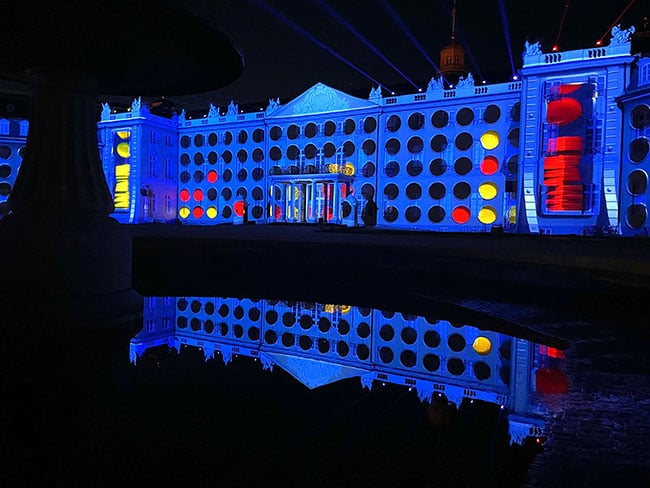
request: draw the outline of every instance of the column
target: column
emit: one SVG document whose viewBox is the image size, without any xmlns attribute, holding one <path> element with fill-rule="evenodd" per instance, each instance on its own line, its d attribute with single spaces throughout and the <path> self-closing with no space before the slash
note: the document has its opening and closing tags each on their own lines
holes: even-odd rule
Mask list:
<svg viewBox="0 0 650 488">
<path fill-rule="evenodd" d="M 339 221 L 339 209 L 338 209 L 340 197 L 339 198 L 340 186 L 338 182 L 334 182 L 333 185 L 333 218 L 334 222 L 338 223 Z"/>
<path fill-rule="evenodd" d="M 314 181 L 311 184 L 311 194 L 312 216 L 312 220 L 313 222 L 317 222 L 318 218 L 318 213 L 316 196 L 317 192 L 317 185 Z"/>
<path fill-rule="evenodd" d="M 289 198 L 290 204 L 289 211 L 290 209 L 289 219 L 287 219 L 291 222 L 295 222 L 295 200 L 294 195 L 295 191 L 294 188 L 294 184 L 292 181 L 289 185 Z"/>
</svg>

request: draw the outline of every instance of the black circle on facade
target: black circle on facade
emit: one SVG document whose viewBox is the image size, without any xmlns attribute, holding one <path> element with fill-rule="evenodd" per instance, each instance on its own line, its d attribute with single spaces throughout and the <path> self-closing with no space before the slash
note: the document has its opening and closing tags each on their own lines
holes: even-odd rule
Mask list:
<svg viewBox="0 0 650 488">
<path fill-rule="evenodd" d="M 223 218 L 227 219 L 231 217 L 232 213 L 232 210 L 230 206 L 225 206 L 222 212 L 222 214 Z"/>
<path fill-rule="evenodd" d="M 197 165 L 201 165 L 205 162 L 203 154 L 199 152 L 198 152 L 194 154 L 194 163 Z"/>
<path fill-rule="evenodd" d="M 419 207 L 415 206 L 408 206 L 405 212 L 405 217 L 409 222 L 414 223 L 418 221 L 420 219 L 421 215 L 421 211 Z"/>
<path fill-rule="evenodd" d="M 397 161 L 389 161 L 386 165 L 384 169 L 386 176 L 391 177 L 395 177 L 399 173 L 400 169 L 399 165 Z"/>
<path fill-rule="evenodd" d="M 232 178 L 232 171 L 229 169 L 227 169 L 223 172 L 222 177 L 223 181 L 226 182 L 230 182 Z"/>
<path fill-rule="evenodd" d="M 232 154 L 229 150 L 225 150 L 222 154 L 221 156 L 223 160 L 226 164 L 229 164 L 232 160 Z"/>
<path fill-rule="evenodd" d="M 631 122 L 632 126 L 636 129 L 643 129 L 649 125 L 650 125 L 650 109 L 646 104 L 642 104 L 634 107 L 631 113 Z"/>
<path fill-rule="evenodd" d="M 189 136 L 185 135 L 180 138 L 180 144 L 182 148 L 187 148 L 190 146 L 191 142 L 191 140 Z M 2 146 L 5 147 L 7 146 Z"/>
<path fill-rule="evenodd" d="M 336 124 L 332 121 L 326 121 L 324 125 L 324 134 L 329 137 L 336 133 Z"/>
<path fill-rule="evenodd" d="M 209 316 L 210 315 L 214 314 L 215 308 L 214 303 L 212 302 L 206 302 L 204 306 L 205 314 L 206 312 Z"/>
<path fill-rule="evenodd" d="M 406 193 L 407 197 L 411 200 L 416 200 L 420 198 L 421 196 L 422 191 L 420 185 L 417 183 L 410 183 L 406 188 Z"/>
<path fill-rule="evenodd" d="M 516 102 L 512 107 L 510 110 L 510 117 L 513 121 L 517 121 L 516 122 L 520 120 L 520 115 L 521 107 L 520 102 Z"/>
<path fill-rule="evenodd" d="M 259 163 L 263 161 L 264 159 L 264 152 L 259 148 L 255 148 L 253 152 L 252 157 L 254 162 Z"/>
<path fill-rule="evenodd" d="M 230 145 L 232 142 L 233 137 L 231 132 L 230 131 L 226 131 L 224 135 L 224 141 L 226 145 Z"/>
<path fill-rule="evenodd" d="M 356 129 L 356 125 L 353 119 L 349 118 L 345 120 L 343 128 L 346 135 L 350 135 L 350 134 L 354 133 L 355 129 Z"/>
<path fill-rule="evenodd" d="M 282 334 L 282 344 L 286 347 L 290 347 L 294 346 L 295 342 L 295 338 L 294 334 L 287 332 L 286 332 Z"/>
<path fill-rule="evenodd" d="M 219 333 L 223 336 L 224 336 L 228 335 L 229 331 L 229 329 L 228 324 L 224 322 L 220 322 L 219 325 Z"/>
<path fill-rule="evenodd" d="M 368 139 L 363 142 L 362 148 L 364 153 L 369 156 L 375 153 L 376 147 L 374 140 L 370 139 Z"/>
<path fill-rule="evenodd" d="M 463 374 L 465 370 L 465 366 L 462 360 L 458 358 L 451 358 L 447 363 L 447 371 L 453 375 L 458 376 Z"/>
<path fill-rule="evenodd" d="M 296 315 L 291 312 L 285 312 L 282 316 L 282 322 L 284 326 L 288 327 L 292 327 L 295 323 L 296 319 L 295 320 L 295 316 Z"/>
<path fill-rule="evenodd" d="M 638 169 L 631 172 L 628 176 L 628 189 L 631 194 L 636 195 L 640 195 L 644 194 L 647 190 L 648 182 L 648 177 L 645 171 L 639 170 Z"/>
<path fill-rule="evenodd" d="M 329 352 L 330 348 L 330 344 L 328 340 L 324 338 L 319 338 L 317 342 L 317 346 L 319 351 L 321 354 L 325 354 Z"/>
<path fill-rule="evenodd" d="M 403 342 L 408 345 L 411 345 L 415 343 L 417 339 L 417 331 L 412 327 L 407 327 L 403 328 L 400 335 Z"/>
<path fill-rule="evenodd" d="M 246 143 L 248 139 L 248 135 L 247 131 L 242 129 L 238 133 L 238 141 L 241 145 L 242 144 Z"/>
<path fill-rule="evenodd" d="M 247 196 L 247 192 L 248 193 L 246 188 L 242 186 L 237 189 L 236 196 L 239 198 L 243 198 L 244 200 Z"/>
<path fill-rule="evenodd" d="M 445 218 L 446 214 L 444 207 L 436 205 L 431 207 L 428 212 L 428 216 L 430 221 L 434 223 L 439 223 Z"/>
<path fill-rule="evenodd" d="M 446 172 L 447 166 L 446 162 L 440 158 L 436 158 L 431 161 L 430 166 L 430 171 L 433 176 L 440 176 Z"/>
<path fill-rule="evenodd" d="M 508 134 L 508 140 L 510 144 L 514 147 L 519 147 L 519 140 L 520 132 L 518 127 L 514 127 Z"/>
<path fill-rule="evenodd" d="M 244 333 L 244 330 L 241 324 L 235 324 L 233 327 L 233 333 L 236 338 L 240 338 L 243 337 Z"/>
<path fill-rule="evenodd" d="M 374 175 L 375 173 L 375 166 L 373 162 L 367 161 L 363 166 L 361 172 L 362 176 L 366 177 L 370 177 Z"/>
<path fill-rule="evenodd" d="M 314 322 L 313 318 L 310 315 L 304 314 L 300 317 L 299 321 L 300 327 L 305 330 L 309 329 L 313 326 Z"/>
<path fill-rule="evenodd" d="M 294 161 L 298 158 L 300 151 L 298 147 L 298 146 L 292 144 L 292 145 L 288 146 L 286 150 L 286 156 L 290 161 Z"/>
<path fill-rule="evenodd" d="M 340 340 L 337 344 L 337 353 L 338 353 L 340 357 L 345 357 L 348 355 L 349 351 L 349 347 L 346 342 Z"/>
<path fill-rule="evenodd" d="M 399 116 L 395 115 L 391 115 L 387 120 L 386 125 L 387 130 L 391 132 L 395 132 L 400 129 L 401 125 L 401 120 Z"/>
<path fill-rule="evenodd" d="M 464 199 L 468 197 L 471 193 L 471 189 L 470 185 L 466 182 L 459 182 L 454 185 L 453 190 L 454 196 L 459 199 Z"/>
<path fill-rule="evenodd" d="M 423 365 L 427 371 L 434 372 L 438 370 L 440 366 L 440 360 L 438 356 L 434 354 L 426 354 L 423 359 Z"/>
<path fill-rule="evenodd" d="M 338 332 L 342 335 L 346 335 L 348 334 L 350 330 L 350 326 L 348 321 L 344 319 L 340 319 L 338 324 L 337 327 Z"/>
<path fill-rule="evenodd" d="M 236 319 L 241 320 L 244 316 L 244 310 L 242 306 L 241 305 L 237 305 L 233 311 L 233 315 Z"/>
<path fill-rule="evenodd" d="M 343 145 L 343 152 L 346 157 L 351 157 L 355 150 L 355 144 L 351 141 L 346 141 Z"/>
<path fill-rule="evenodd" d="M 455 141 L 455 145 L 458 150 L 466 150 L 471 147 L 473 143 L 473 139 L 471 135 L 467 132 L 462 132 L 456 136 Z"/>
<path fill-rule="evenodd" d="M 423 167 L 421 161 L 417 160 L 411 160 L 407 163 L 406 170 L 409 176 L 414 176 L 412 177 L 418 176 L 422 173 Z"/>
<path fill-rule="evenodd" d="M 375 191 L 375 189 L 371 184 L 367 183 L 362 186 L 361 191 L 362 196 L 367 199 L 370 200 L 374 197 Z"/>
<path fill-rule="evenodd" d="M 647 219 L 647 207 L 643 204 L 632 204 L 627 209 L 627 222 L 630 227 L 635 229 L 640 227 L 644 225 Z"/>
<path fill-rule="evenodd" d="M 364 344 L 359 344 L 356 349 L 356 353 L 357 357 L 361 360 L 366 360 L 369 358 L 370 352 L 368 347 Z"/>
<path fill-rule="evenodd" d="M 198 300 L 193 300 L 191 303 L 190 308 L 193 313 L 199 313 L 201 309 L 202 306 L 200 301 Z"/>
<path fill-rule="evenodd" d="M 342 206 L 342 216 L 343 218 L 347 218 L 350 214 L 352 210 L 351 204 L 347 201 L 343 201 Z"/>
<path fill-rule="evenodd" d="M 178 316 L 176 322 L 177 327 L 182 329 L 187 327 L 187 318 L 183 316 Z"/>
<path fill-rule="evenodd" d="M 253 199 L 253 200 L 258 201 L 263 199 L 263 191 L 261 187 L 258 186 L 253 188 L 251 195 Z"/>
<path fill-rule="evenodd" d="M 417 363 L 417 358 L 416 353 L 410 350 L 404 350 L 400 355 L 400 363 L 405 367 L 411 368 L 412 367 Z"/>
<path fill-rule="evenodd" d="M 300 136 L 300 128 L 295 124 L 291 124 L 287 129 L 287 138 L 293 140 Z"/>
<path fill-rule="evenodd" d="M 216 152 L 214 151 L 210 151 L 208 154 L 208 163 L 212 165 L 217 163 L 218 160 L 218 156 Z"/>
<path fill-rule="evenodd" d="M 391 341 L 394 337 L 394 330 L 392 326 L 388 324 L 384 324 L 380 329 L 379 334 L 381 338 L 385 341 Z"/>
<path fill-rule="evenodd" d="M 465 107 L 457 112 L 456 117 L 456 122 L 462 126 L 466 126 L 472 123 L 474 119 L 474 114 L 473 110 L 467 107 Z"/>
<path fill-rule="evenodd" d="M 367 117 L 364 119 L 363 126 L 364 132 L 368 133 L 372 133 L 376 128 L 377 126 L 377 122 L 375 118 L 373 117 Z"/>
<path fill-rule="evenodd" d="M 253 131 L 253 133 L 252 137 L 254 142 L 259 143 L 263 142 L 264 140 L 264 132 L 262 129 L 258 128 Z"/>
<path fill-rule="evenodd" d="M 497 122 L 500 117 L 501 113 L 500 109 L 497 105 L 491 104 L 485 110 L 483 114 L 483 118 L 485 122 L 489 123 L 493 123 Z"/>
<path fill-rule="evenodd" d="M 247 161 L 248 155 L 247 151 L 244 149 L 240 149 L 237 154 L 238 161 L 241 163 L 245 163 Z"/>
<path fill-rule="evenodd" d="M 300 348 L 306 351 L 307 350 L 311 349 L 312 345 L 313 345 L 313 341 L 310 337 L 302 335 L 299 338 L 299 344 Z"/>
<path fill-rule="evenodd" d="M 469 158 L 465 157 L 461 157 L 456 160 L 454 164 L 454 168 L 455 172 L 459 175 L 465 175 L 471 171 L 472 167 L 472 162 Z"/>
<path fill-rule="evenodd" d="M 276 141 L 280 139 L 282 135 L 282 128 L 278 126 L 273 126 L 270 130 L 269 135 L 271 139 L 271 140 Z"/>
<path fill-rule="evenodd" d="M 254 206 L 251 212 L 252 217 L 255 219 L 260 219 L 263 215 L 263 210 L 262 206 L 257 205 L 255 206 Z"/>
<path fill-rule="evenodd" d="M 256 307 L 253 307 L 249 310 L 248 315 L 249 319 L 253 322 L 257 322 L 260 318 L 261 314 L 260 310 Z"/>
<path fill-rule="evenodd" d="M 392 350 L 388 347 L 382 347 L 379 352 L 380 360 L 384 363 L 388 363 L 392 362 L 394 358 L 394 354 Z"/>
<path fill-rule="evenodd" d="M 190 158 L 188 154 L 187 153 L 183 153 L 180 157 L 180 161 L 181 165 L 186 166 L 190 164 Z"/>
<path fill-rule="evenodd" d="M 477 361 L 479 362 L 474 363 L 473 368 L 474 376 L 479 380 L 485 380 L 489 378 L 491 374 L 491 369 L 486 363 L 482 361 Z"/>
<path fill-rule="evenodd" d="M 318 325 L 319 330 L 323 333 L 325 333 L 329 331 L 331 327 L 331 325 L 330 320 L 323 316 L 319 318 Z"/>
<path fill-rule="evenodd" d="M 397 185 L 392 183 L 390 183 L 384 187 L 384 194 L 388 200 L 394 200 L 399 194 L 399 189 Z"/>
<path fill-rule="evenodd" d="M 214 330 L 214 323 L 213 321 L 208 319 L 208 320 L 205 321 L 203 325 L 203 328 L 206 333 L 211 334 Z"/>
<path fill-rule="evenodd" d="M 192 318 L 190 321 L 190 327 L 193 331 L 197 331 L 201 329 L 201 323 L 199 319 L 197 318 Z"/>
<path fill-rule="evenodd" d="M 190 178 L 190 173 L 187 171 L 182 171 L 180 174 L 180 180 L 182 183 L 186 183 L 189 182 Z"/>
<path fill-rule="evenodd" d="M 438 110 L 432 115 L 431 120 L 432 125 L 437 128 L 443 128 L 447 126 L 449 121 L 449 115 L 446 111 L 442 110 Z"/>
<path fill-rule="evenodd" d="M 399 213 L 399 212 L 397 208 L 393 206 L 389 206 L 385 208 L 383 215 L 384 219 L 388 222 L 393 222 L 398 219 Z"/>
<path fill-rule="evenodd" d="M 441 339 L 440 335 L 437 331 L 429 330 L 424 335 L 424 342 L 427 347 L 434 348 L 439 346 Z"/>
<path fill-rule="evenodd" d="M 360 322 L 356 329 L 356 332 L 359 338 L 363 339 L 367 338 L 370 334 L 370 329 L 369 325 L 365 322 Z"/>
<path fill-rule="evenodd" d="M 278 161 L 281 159 L 282 155 L 282 151 L 279 146 L 275 146 L 270 149 L 269 156 L 272 161 Z"/>
<path fill-rule="evenodd" d="M 639 137 L 631 142 L 629 146 L 629 156 L 630 160 L 636 163 L 643 161 L 646 157 L 650 149 L 650 145 L 647 138 L 643 137 Z"/>
<path fill-rule="evenodd" d="M 410 115 L 407 122 L 408 125 L 411 130 L 417 130 L 421 129 L 424 125 L 424 116 L 422 113 L 416 112 Z"/>
<path fill-rule="evenodd" d="M 393 155 L 400 151 L 401 145 L 398 139 L 396 138 L 392 138 L 387 141 L 385 147 L 388 154 Z"/>
<path fill-rule="evenodd" d="M 448 143 L 446 136 L 442 134 L 438 134 L 431 138 L 430 143 L 432 150 L 436 152 L 440 152 L 444 151 L 447 147 Z"/>
<path fill-rule="evenodd" d="M 210 133 L 208 136 L 208 143 L 210 146 L 214 146 L 216 145 L 218 141 L 218 137 L 216 133 Z"/>
<path fill-rule="evenodd" d="M 218 195 L 217 190 L 214 188 L 209 188 L 207 192 L 207 196 L 209 201 L 215 201 Z"/>
<path fill-rule="evenodd" d="M 178 310 L 183 311 L 187 310 L 188 302 L 185 298 L 182 298 L 178 300 L 177 305 Z"/>
<path fill-rule="evenodd" d="M 323 149 L 324 156 L 327 158 L 331 158 L 335 153 L 336 152 L 336 148 L 334 144 L 330 142 L 328 142 L 324 144 Z"/>
<path fill-rule="evenodd" d="M 260 335 L 260 331 L 258 327 L 253 326 L 248 329 L 247 333 L 249 340 L 254 341 L 260 340 L 259 339 Z"/>
<path fill-rule="evenodd" d="M 433 182 L 429 187 L 429 194 L 432 199 L 436 199 L 437 200 L 441 199 L 445 196 L 446 192 L 446 188 L 445 187 L 442 183 L 438 182 Z"/>
<path fill-rule="evenodd" d="M 410 153 L 414 154 L 422 152 L 423 148 L 423 139 L 418 136 L 414 136 L 409 139 L 407 143 L 407 148 Z"/>
<path fill-rule="evenodd" d="M 268 310 L 265 315 L 265 320 L 268 324 L 272 325 L 276 323 L 278 319 L 278 313 L 274 310 Z"/>
<path fill-rule="evenodd" d="M 456 352 L 461 352 L 465 348 L 466 344 L 465 338 L 461 334 L 453 333 L 448 338 L 448 345 L 450 349 Z"/>
<path fill-rule="evenodd" d="M 225 200 L 228 201 L 232 198 L 232 191 L 229 187 L 225 187 L 222 191 L 222 195 Z"/>
<path fill-rule="evenodd" d="M 315 137 L 317 135 L 318 129 L 315 123 L 311 122 L 305 126 L 304 133 L 306 137 L 311 138 Z"/>
<path fill-rule="evenodd" d="M 9 177 L 9 174 L 10 176 L 12 170 L 11 166 L 10 166 L 6 164 L 2 164 L 4 165 L 0 165 L 0 177 L 5 178 Z"/>
</svg>

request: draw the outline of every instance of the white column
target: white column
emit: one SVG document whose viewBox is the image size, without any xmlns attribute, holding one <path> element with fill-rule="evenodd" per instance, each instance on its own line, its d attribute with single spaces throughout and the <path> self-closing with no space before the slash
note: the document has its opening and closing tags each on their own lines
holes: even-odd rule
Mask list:
<svg viewBox="0 0 650 488">
<path fill-rule="evenodd" d="M 333 219 L 335 223 L 338 223 L 339 219 L 339 208 L 338 210 L 339 202 L 339 194 L 340 188 L 338 182 L 334 182 L 333 185 L 334 192 L 333 193 Z"/>
<path fill-rule="evenodd" d="M 289 218 L 288 220 L 292 222 L 295 221 L 295 200 L 294 195 L 295 191 L 294 188 L 294 184 L 292 181 L 289 186 L 289 191 L 290 193 L 289 197 L 290 201 L 290 213 Z"/>
<path fill-rule="evenodd" d="M 312 214 L 312 218 L 313 222 L 317 222 L 318 220 L 317 205 L 316 206 L 317 184 L 314 182 L 312 182 L 311 187 L 311 198 Z"/>
</svg>

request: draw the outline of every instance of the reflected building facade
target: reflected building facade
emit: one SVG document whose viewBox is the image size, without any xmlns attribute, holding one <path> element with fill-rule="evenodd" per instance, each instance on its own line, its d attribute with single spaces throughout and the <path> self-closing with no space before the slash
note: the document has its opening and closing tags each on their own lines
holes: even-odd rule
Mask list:
<svg viewBox="0 0 650 488">
<path fill-rule="evenodd" d="M 177 220 L 184 224 L 203 225 L 251 222 L 366 224 L 387 228 L 441 231 L 488 232 L 497 227 L 507 232 L 588 235 L 600 234 L 647 235 L 647 156 L 649 149 L 645 114 L 648 110 L 647 58 L 631 54 L 631 30 L 614 27 L 609 45 L 564 52 L 543 53 L 539 43 L 526 43 L 518 79 L 504 84 L 476 85 L 470 73 L 451 86 L 440 77 L 432 79 L 424 92 L 384 97 L 378 87 L 371 90 L 368 100 L 354 97 L 319 83 L 284 105 L 271 98 L 265 111 L 244 114 L 233 101 L 224 112 L 211 104 L 204 117 L 191 119 L 182 113 L 169 119 L 152 114 L 137 98 L 128 112 L 116 113 L 105 104 L 98 127 L 100 149 L 107 181 L 114 195 L 116 220 L 127 223 Z M 0 199 L 7 197 L 20 162 L 6 158 L 21 141 L 15 134 L 13 140 L 2 139 L 0 154 Z"/>
<path fill-rule="evenodd" d="M 520 443 L 527 437 L 543 437 L 545 408 L 539 398 L 540 393 L 565 393 L 567 385 L 562 384 L 564 376 L 555 363 L 562 355 L 561 351 L 507 335 L 433 317 L 425 317 L 359 307 L 314 303 L 226 298 L 184 297 L 152 297 L 145 299 L 144 328 L 132 340 L 130 346 L 131 361 L 136 362 L 148 349 L 163 345 L 179 350 L 184 346 L 200 348 L 206 360 L 219 357 L 227 364 L 237 355 L 252 358 L 260 362 L 264 369 L 281 368 L 309 388 L 317 388 L 346 378 L 359 377 L 362 387 L 371 389 L 381 383 L 390 383 L 414 390 L 422 401 L 431 402 L 439 396 L 459 407 L 463 401 L 482 401 L 499 405 L 508 411 L 511 441 Z"/>
</svg>

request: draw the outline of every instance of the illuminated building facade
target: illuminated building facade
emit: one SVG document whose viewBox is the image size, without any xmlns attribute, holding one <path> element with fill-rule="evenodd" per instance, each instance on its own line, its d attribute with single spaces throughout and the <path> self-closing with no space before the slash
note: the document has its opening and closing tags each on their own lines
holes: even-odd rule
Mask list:
<svg viewBox="0 0 650 488">
<path fill-rule="evenodd" d="M 471 73 L 451 88 L 440 78 L 431 80 L 425 92 L 384 98 L 378 88 L 372 90 L 368 99 L 358 99 L 319 83 L 283 106 L 273 99 L 265 111 L 243 114 L 233 102 L 224 114 L 211 104 L 205 117 L 190 119 L 183 113 L 170 119 L 152 115 L 137 98 L 128 112 L 115 113 L 105 104 L 98 127 L 100 150 L 109 187 L 114 193 L 117 220 L 127 223 L 180 220 L 184 224 L 203 225 L 250 222 L 331 223 L 417 230 L 487 232 L 496 226 L 508 232 L 592 235 L 601 233 L 631 235 L 647 233 L 646 162 L 648 143 L 644 118 L 645 82 L 647 59 L 630 53 L 630 31 L 614 27 L 609 45 L 576 51 L 543 53 L 539 43 L 526 44 L 519 79 L 509 83 L 475 86 Z M 17 168 L 17 161 L 0 167 L 2 198 L 6 197 Z"/>
<path fill-rule="evenodd" d="M 563 356 L 561 351 L 502 334 L 440 319 L 351 306 L 269 300 L 193 297 L 153 297 L 145 299 L 144 328 L 131 340 L 130 351 L 132 363 L 150 348 L 163 345 L 180 350 L 182 345 L 200 348 L 206 360 L 219 357 L 227 364 L 237 355 L 254 358 L 266 369 L 280 367 L 309 388 L 316 388 L 347 378 L 358 377 L 366 389 L 382 383 L 393 383 L 415 391 L 423 402 L 442 396 L 459 407 L 463 401 L 479 400 L 496 404 L 509 411 L 512 442 L 521 442 L 526 436 L 542 436 L 544 407 L 537 397 L 546 393 L 565 393 L 568 385 L 559 365 Z"/>
</svg>

